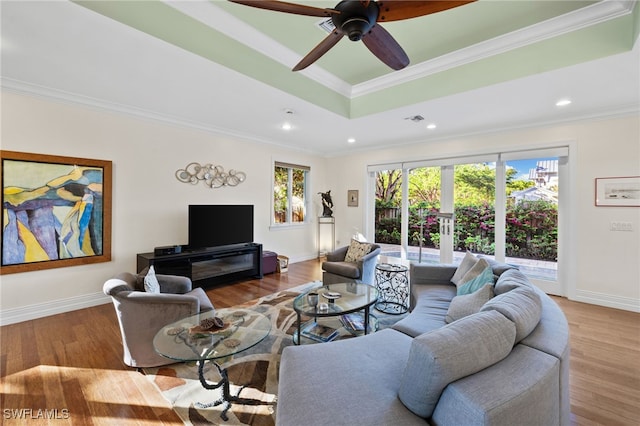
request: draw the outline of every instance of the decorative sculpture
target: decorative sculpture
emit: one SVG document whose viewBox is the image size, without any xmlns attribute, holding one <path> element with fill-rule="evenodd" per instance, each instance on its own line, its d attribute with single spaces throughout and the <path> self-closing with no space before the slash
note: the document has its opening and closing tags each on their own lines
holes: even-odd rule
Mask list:
<svg viewBox="0 0 640 426">
<path fill-rule="evenodd" d="M 181 182 L 186 183 L 190 183 L 194 185 L 201 181 L 207 186 L 212 189 L 219 188 L 223 186 L 236 186 L 241 183 L 246 179 L 246 173 L 230 169 L 229 172 L 225 172 L 223 167 L 218 165 L 206 164 L 203 166 L 198 163 L 194 162 L 189 164 L 183 169 L 177 170 L 175 174 L 177 179 Z"/>
<path fill-rule="evenodd" d="M 318 193 L 321 195 L 323 208 L 323 212 L 322 216 L 325 217 L 332 217 L 333 213 L 332 209 L 333 205 L 332 199 L 331 196 L 331 190 L 328 191 L 324 193 L 320 192 Z"/>
</svg>

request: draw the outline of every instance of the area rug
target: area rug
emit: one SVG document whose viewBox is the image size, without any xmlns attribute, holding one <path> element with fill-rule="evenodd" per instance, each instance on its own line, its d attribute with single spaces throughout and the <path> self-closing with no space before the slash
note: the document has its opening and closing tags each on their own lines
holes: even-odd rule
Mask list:
<svg viewBox="0 0 640 426">
<path fill-rule="evenodd" d="M 207 390 L 203 388 L 198 378 L 198 368 L 196 363 L 179 363 L 157 368 L 145 368 L 144 372 L 146 376 L 172 405 L 174 410 L 186 425 L 245 425 L 266 426 L 275 424 L 275 410 L 277 401 L 278 373 L 281 353 L 284 347 L 293 345 L 292 337 L 296 327 L 296 315 L 292 305 L 295 297 L 311 288 L 320 286 L 321 282 L 312 282 L 287 290 L 279 292 L 233 307 L 256 310 L 271 318 L 272 328 L 268 336 L 256 346 L 234 356 L 217 360 L 221 366 L 227 369 L 231 387 L 231 393 L 236 394 L 241 390 L 240 397 L 263 401 L 263 405 L 247 405 L 233 404 L 227 414 L 229 420 L 223 421 L 220 415 L 225 406 L 221 405 L 204 409 L 198 403 L 207 404 L 220 398 L 222 394 L 221 389 Z M 388 315 L 372 309 L 372 314 L 378 319 L 378 329 L 388 328 L 405 315 Z M 205 367 L 205 376 L 209 382 L 217 382 L 220 378 L 217 368 L 208 362 Z M 354 337 L 342 328 L 340 338 L 349 338 Z"/>
</svg>

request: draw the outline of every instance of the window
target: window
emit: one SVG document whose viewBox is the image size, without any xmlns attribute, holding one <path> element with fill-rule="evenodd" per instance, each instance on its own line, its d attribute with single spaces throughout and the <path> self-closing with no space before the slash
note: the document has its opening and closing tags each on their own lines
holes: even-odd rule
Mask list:
<svg viewBox="0 0 640 426">
<path fill-rule="evenodd" d="M 273 192 L 273 216 L 272 220 L 273 224 L 300 224 L 305 222 L 306 218 L 306 203 L 308 198 L 307 193 L 308 183 L 310 168 L 306 166 L 292 164 L 279 162 L 274 162 L 274 169 Z"/>
</svg>

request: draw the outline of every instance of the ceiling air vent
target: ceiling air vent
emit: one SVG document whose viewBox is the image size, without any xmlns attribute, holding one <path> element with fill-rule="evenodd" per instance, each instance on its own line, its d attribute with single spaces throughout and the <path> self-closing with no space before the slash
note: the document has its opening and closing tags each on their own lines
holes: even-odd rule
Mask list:
<svg viewBox="0 0 640 426">
<path fill-rule="evenodd" d="M 414 122 L 419 122 L 424 120 L 424 117 L 420 115 L 413 115 L 415 116 L 406 117 L 405 120 L 410 120 Z"/>
<path fill-rule="evenodd" d="M 316 25 L 321 29 L 327 33 L 332 33 L 335 28 L 331 18 L 327 18 L 317 22 Z"/>
</svg>

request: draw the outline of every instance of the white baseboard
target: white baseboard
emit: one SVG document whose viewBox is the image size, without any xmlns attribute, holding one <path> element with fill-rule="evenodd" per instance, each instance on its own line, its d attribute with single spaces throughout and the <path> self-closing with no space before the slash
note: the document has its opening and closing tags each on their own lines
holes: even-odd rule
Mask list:
<svg viewBox="0 0 640 426">
<path fill-rule="evenodd" d="M 48 302 L 4 310 L 0 314 L 0 326 L 26 321 L 48 316 L 67 312 L 99 305 L 107 303 L 111 303 L 111 298 L 100 292 L 89 294 Z"/>
<path fill-rule="evenodd" d="M 111 303 L 111 298 L 100 292 L 47 302 L 3 310 L 0 313 L 0 326 L 12 324 L 44 317 L 99 305 L 107 303 Z M 290 264 L 317 258 L 317 254 L 310 254 L 308 255 L 300 255 L 290 258 Z"/>
<path fill-rule="evenodd" d="M 317 259 L 318 257 L 317 253 L 312 253 L 314 254 L 304 254 L 300 255 L 292 256 L 289 257 L 289 263 L 296 263 L 305 261 L 310 260 Z"/>
<path fill-rule="evenodd" d="M 582 290 L 576 290 L 575 297 L 571 300 L 597 305 L 635 312 L 640 312 L 640 300 L 638 299 L 628 298 L 608 295 L 608 294 Z"/>
</svg>

